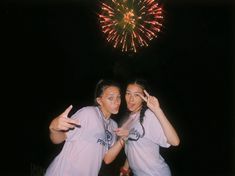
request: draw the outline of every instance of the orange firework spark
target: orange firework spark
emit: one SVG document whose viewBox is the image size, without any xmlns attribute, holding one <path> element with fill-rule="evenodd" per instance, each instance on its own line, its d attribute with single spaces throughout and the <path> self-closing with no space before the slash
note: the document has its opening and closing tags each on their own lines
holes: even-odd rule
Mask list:
<svg viewBox="0 0 235 176">
<path fill-rule="evenodd" d="M 162 13 L 162 8 L 153 0 L 108 0 L 105 2 L 101 2 L 101 10 L 98 15 L 99 23 L 100 23 L 102 32 L 104 33 L 108 42 L 112 44 L 114 48 L 120 48 L 124 52 L 137 52 L 138 48 L 145 46 L 147 47 L 149 43 L 152 39 L 157 37 L 157 33 L 160 32 L 161 27 L 163 18 Z"/>
</svg>

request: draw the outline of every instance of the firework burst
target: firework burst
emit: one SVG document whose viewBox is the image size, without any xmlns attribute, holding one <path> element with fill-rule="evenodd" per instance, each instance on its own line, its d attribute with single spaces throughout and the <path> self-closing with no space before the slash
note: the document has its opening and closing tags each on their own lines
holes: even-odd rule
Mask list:
<svg viewBox="0 0 235 176">
<path fill-rule="evenodd" d="M 98 13 L 98 18 L 101 29 L 105 36 L 108 42 L 112 44 L 114 48 L 120 48 L 122 52 L 137 52 L 138 49 L 142 47 L 147 47 L 152 39 L 156 38 L 158 33 L 159 33 L 162 26 L 162 22 L 163 18 L 162 13 L 162 8 L 153 0 L 106 0 L 99 5 L 101 9 L 99 15 Z"/>
</svg>

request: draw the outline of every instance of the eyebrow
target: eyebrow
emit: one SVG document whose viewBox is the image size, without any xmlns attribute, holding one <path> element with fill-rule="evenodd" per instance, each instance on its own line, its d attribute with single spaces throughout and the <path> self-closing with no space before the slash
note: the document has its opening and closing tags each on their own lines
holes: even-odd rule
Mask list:
<svg viewBox="0 0 235 176">
<path fill-rule="evenodd" d="M 120 96 L 121 96 L 121 94 L 120 94 L 111 93 L 106 96 L 117 96 L 115 95 Z"/>
<path fill-rule="evenodd" d="M 143 92 L 140 92 L 136 91 L 138 92 L 133 92 L 127 89 L 126 92 L 130 92 L 136 94 L 143 94 Z"/>
</svg>

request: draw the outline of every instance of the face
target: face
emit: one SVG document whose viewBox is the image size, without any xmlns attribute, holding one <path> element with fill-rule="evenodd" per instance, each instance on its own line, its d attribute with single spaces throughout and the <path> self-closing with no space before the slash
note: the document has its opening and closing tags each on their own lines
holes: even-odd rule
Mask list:
<svg viewBox="0 0 235 176">
<path fill-rule="evenodd" d="M 117 114 L 118 113 L 121 102 L 121 97 L 120 93 L 119 88 L 113 86 L 109 86 L 111 87 L 106 88 L 101 96 L 97 98 L 97 101 L 100 106 L 101 110 L 106 118 L 110 117 L 112 113 L 113 114 Z"/>
<path fill-rule="evenodd" d="M 128 110 L 132 112 L 137 112 L 141 109 L 143 101 L 141 97 L 138 95 L 140 94 L 144 96 L 144 93 L 142 88 L 137 84 L 129 84 L 126 90 L 125 98 L 127 105 Z"/>
</svg>

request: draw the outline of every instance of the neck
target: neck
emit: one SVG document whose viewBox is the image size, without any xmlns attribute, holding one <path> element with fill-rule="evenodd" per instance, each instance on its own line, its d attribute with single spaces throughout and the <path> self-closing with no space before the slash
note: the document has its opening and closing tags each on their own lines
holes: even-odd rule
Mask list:
<svg viewBox="0 0 235 176">
<path fill-rule="evenodd" d="M 133 111 L 129 114 L 132 115 L 140 113 L 140 111 Z"/>
<path fill-rule="evenodd" d="M 109 119 L 111 115 L 110 113 L 109 113 L 101 107 L 99 105 L 99 108 L 102 114 L 105 119 Z"/>
</svg>

